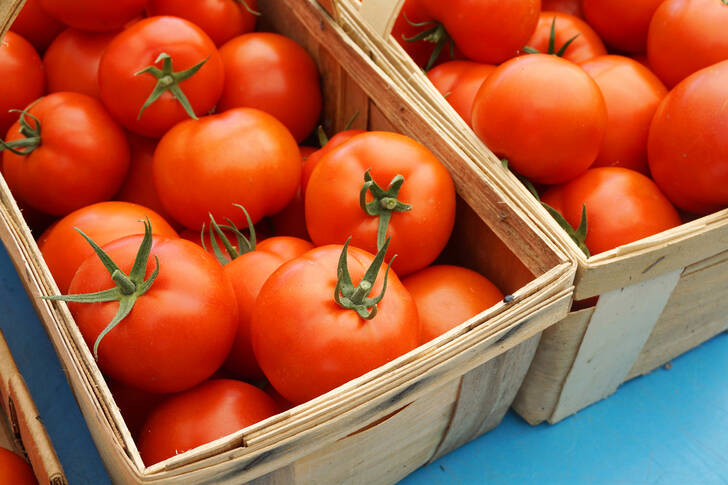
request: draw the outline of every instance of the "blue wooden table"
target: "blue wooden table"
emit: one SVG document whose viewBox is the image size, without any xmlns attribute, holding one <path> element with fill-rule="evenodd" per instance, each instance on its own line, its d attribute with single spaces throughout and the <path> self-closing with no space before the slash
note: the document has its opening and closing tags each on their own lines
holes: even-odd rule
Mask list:
<svg viewBox="0 0 728 485">
<path fill-rule="evenodd" d="M 661 369 L 624 385 L 617 394 L 554 426 L 531 427 L 512 413 L 492 432 L 412 474 L 403 481 L 403 485 L 427 484 L 550 485 L 588 484 L 593 485 L 728 485 L 728 335 L 724 334 L 673 362 L 670 370 Z M 0 245 L 0 324 L 53 442 L 71 485 L 105 485 L 110 483 L 51 345 L 28 300 L 5 250 Z"/>
</svg>

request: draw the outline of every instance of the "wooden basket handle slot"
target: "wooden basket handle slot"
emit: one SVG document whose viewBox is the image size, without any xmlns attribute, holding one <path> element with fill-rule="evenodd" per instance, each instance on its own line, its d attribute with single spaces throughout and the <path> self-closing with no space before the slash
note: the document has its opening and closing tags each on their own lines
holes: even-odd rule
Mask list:
<svg viewBox="0 0 728 485">
<path fill-rule="evenodd" d="M 21 10 L 25 3 L 25 0 L 6 0 L 4 1 L 0 1 L 0 39 L 3 37 Z"/>
</svg>

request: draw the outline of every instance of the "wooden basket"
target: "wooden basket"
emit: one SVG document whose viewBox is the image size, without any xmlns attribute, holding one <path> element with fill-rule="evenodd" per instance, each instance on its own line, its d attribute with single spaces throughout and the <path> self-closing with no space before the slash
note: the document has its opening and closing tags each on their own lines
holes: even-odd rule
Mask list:
<svg viewBox="0 0 728 485">
<path fill-rule="evenodd" d="M 573 312 L 565 319 L 545 332 L 531 368 L 514 404 L 515 410 L 533 425 L 545 420 L 554 423 L 615 392 L 622 382 L 649 372 L 728 328 L 728 301 L 719 290 L 728 286 L 728 210 L 723 210 L 645 239 L 587 258 L 520 182 L 510 173 L 450 106 L 390 34 L 404 0 L 337 0 L 327 7 L 351 37 L 362 46 L 376 46 L 368 51 L 375 62 L 427 110 L 431 121 L 482 169 L 499 189 L 511 195 L 516 205 L 531 215 L 535 225 L 555 238 L 568 254 L 578 261 L 575 289 L 575 300 L 599 296 L 596 307 Z"/>
<path fill-rule="evenodd" d="M 332 131 L 340 129 L 358 111 L 354 127 L 402 132 L 422 142 L 447 166 L 453 177 L 459 197 L 455 231 L 447 251 L 489 278 L 513 296 L 429 343 L 318 398 L 228 436 L 146 468 L 101 374 L 65 304 L 37 298 L 58 291 L 22 216 L 4 181 L 0 177 L 0 234 L 68 374 L 68 378 L 111 477 L 117 483 L 258 483 L 390 483 L 498 425 L 512 401 L 531 362 L 542 331 L 566 316 L 572 297 L 575 266 L 563 250 L 548 238 L 449 140 L 444 139 L 401 88 L 391 81 L 313 0 L 258 0 L 267 27 L 291 37 L 309 51 L 321 72 L 325 103 L 324 124 Z M 23 0 L 14 0 L 15 13 Z"/>
<path fill-rule="evenodd" d="M 34 473 L 40 485 L 67 485 L 66 479 L 51 442 L 42 423 L 39 415 L 26 384 L 15 363 L 2 332 L 0 332 L 0 396 L 2 400 L 2 406 L 0 410 L 0 447 L 8 449 L 20 455 L 28 458 Z"/>
</svg>

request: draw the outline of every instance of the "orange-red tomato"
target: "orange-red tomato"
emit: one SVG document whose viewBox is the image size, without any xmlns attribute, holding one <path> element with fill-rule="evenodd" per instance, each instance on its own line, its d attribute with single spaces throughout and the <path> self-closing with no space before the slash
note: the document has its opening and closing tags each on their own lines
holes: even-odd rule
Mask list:
<svg viewBox="0 0 728 485">
<path fill-rule="evenodd" d="M 339 307 L 333 298 L 337 284 L 337 266 L 342 250 L 341 244 L 317 248 L 283 265 L 270 276 L 261 289 L 254 307 L 251 324 L 251 336 L 255 355 L 261 368 L 275 389 L 287 400 L 294 404 L 305 402 L 384 364 L 418 346 L 419 324 L 415 303 L 394 272 L 390 271 L 387 277 L 387 287 L 383 298 L 377 305 L 378 311 L 372 319 L 366 320 L 359 316 L 356 311 Z M 358 284 L 374 258 L 370 253 L 349 246 L 347 260 L 352 282 Z M 386 268 L 381 267 L 370 293 L 372 297 L 380 294 Z"/>
<path fill-rule="evenodd" d="M 642 53 L 646 51 L 647 33 L 651 18 L 663 0 L 582 0 L 583 13 L 586 20 L 600 36 L 606 44 L 620 50 L 632 53 Z"/>
<path fill-rule="evenodd" d="M 299 143 L 313 131 L 320 116 L 322 101 L 318 70 L 312 58 L 302 47 L 292 40 L 276 33 L 251 33 L 233 39 L 219 49 L 225 69 L 225 86 L 218 105 L 218 112 L 237 107 L 245 107 L 256 108 L 271 114 L 284 124 Z"/>
<path fill-rule="evenodd" d="M 345 143 L 355 136 L 366 132 L 366 130 L 354 129 L 349 129 L 336 134 L 322 147 L 318 150 L 308 155 L 305 160 L 303 165 L 301 187 L 304 194 L 308 185 L 308 182 L 314 169 L 318 164 L 322 158 L 336 148 Z"/>
<path fill-rule="evenodd" d="M 66 28 L 64 24 L 47 13 L 40 4 L 40 0 L 26 0 L 25 4 L 10 28 L 10 30 L 20 35 L 31 43 L 39 52 L 43 52 L 50 44 L 56 36 Z"/>
<path fill-rule="evenodd" d="M 565 182 L 585 171 L 596 159 L 606 130 L 607 116 L 604 99 L 596 83 L 576 64 L 552 55 L 532 54 L 513 59 L 499 66 L 483 84 L 476 96 L 473 108 L 473 127 L 476 133 L 497 155 L 506 157 L 515 170 L 535 182 L 549 184 Z"/>
<path fill-rule="evenodd" d="M 607 109 L 607 129 L 600 151 L 593 166 L 619 166 L 632 169 L 647 174 L 647 138 L 651 122 L 658 105 L 668 92 L 660 80 L 648 69 L 635 60 L 623 56 L 609 55 L 597 57 L 584 63 L 580 66 L 592 77 L 599 87 L 604 97 Z"/>
<path fill-rule="evenodd" d="M 169 395 L 151 393 L 137 389 L 115 380 L 109 379 L 107 382 L 115 402 L 119 408 L 125 423 L 134 438 L 137 439 L 142 426 L 154 408 L 155 408 Z"/>
<path fill-rule="evenodd" d="M 7 143 L 28 141 L 38 138 L 34 149 L 21 150 L 21 154 L 14 153 L 8 149 L 3 150 L 3 173 L 10 188 L 16 197 L 42 212 L 62 216 L 87 205 L 112 198 L 121 185 L 127 172 L 130 158 L 128 141 L 123 131 L 111 117 L 98 100 L 79 93 L 63 92 L 47 95 L 31 106 L 23 118 L 36 133 L 31 134 L 21 131 L 21 120 L 17 121 L 8 132 Z"/>
<path fill-rule="evenodd" d="M 290 236 L 308 240 L 309 238 L 305 222 L 305 208 L 302 185 L 300 186 L 295 195 L 284 209 L 270 217 L 275 234 L 279 236 Z M 305 174 L 305 162 L 310 155 L 314 153 L 319 149 L 309 146 L 299 146 L 299 149 L 303 163 L 301 179 L 303 181 Z"/>
<path fill-rule="evenodd" d="M 650 65 L 661 80 L 670 88 L 694 72 L 724 60 L 728 59 L 728 5 L 720 0 L 667 0 L 662 2 L 655 12 L 649 27 L 647 42 L 647 52 Z"/>
<path fill-rule="evenodd" d="M 150 16 L 165 15 L 180 17 L 192 22 L 206 32 L 216 45 L 220 46 L 232 38 L 245 33 L 252 32 L 255 28 L 257 17 L 253 12 L 258 9 L 256 0 L 198 0 L 194 1 L 184 0 L 150 0 L 147 6 L 147 10 Z"/>
<path fill-rule="evenodd" d="M 238 381 L 226 379 L 218 379 L 208 381 L 192 389 L 169 398 L 154 410 L 144 425 L 139 440 L 140 453 L 146 465 L 151 465 L 237 431 L 280 412 L 279 407 L 266 393 L 251 385 Z"/>
<path fill-rule="evenodd" d="M 300 185 L 301 159 L 297 144 L 285 126 L 268 114 L 252 108 L 237 108 L 196 120 L 187 120 L 176 125 L 160 141 L 154 155 L 154 178 L 160 199 L 169 213 L 178 221 L 190 229 L 197 230 L 207 221 L 209 212 L 222 224 L 228 216 L 239 228 L 245 225 L 244 215 L 232 204 L 241 204 L 246 208 L 254 223 L 266 216 L 279 212 L 290 202 Z"/>
<path fill-rule="evenodd" d="M 541 5 L 542 11 L 556 11 L 570 14 L 582 19 L 584 18 L 583 11 L 581 5 L 581 0 L 542 0 Z"/>
<path fill-rule="evenodd" d="M 492 65 L 468 61 L 450 61 L 439 65 L 427 72 L 428 78 L 449 103 L 468 125 L 472 127 L 471 117 L 474 100 L 479 88 L 496 67 Z"/>
<path fill-rule="evenodd" d="M 21 36 L 13 32 L 8 32 L 0 41 L 0 76 L 3 80 L 3 84 L 0 90 L 0 136 L 4 136 L 8 130 L 18 118 L 18 113 L 8 111 L 12 109 L 23 109 L 42 95 L 45 82 L 43 64 L 33 46 Z"/>
<path fill-rule="evenodd" d="M 728 98 L 728 60 L 696 72 L 677 85 L 663 100 L 656 112 L 650 128 L 648 143 L 649 166 L 655 181 L 675 205 L 687 211 L 699 214 L 707 214 L 728 206 L 728 110 L 726 106 Z"/>
<path fill-rule="evenodd" d="M 417 305 L 421 331 L 420 343 L 426 343 L 478 314 L 502 300 L 504 296 L 498 288 L 486 278 L 478 273 L 463 267 L 447 265 L 434 265 L 409 276 L 401 281 L 409 292 Z"/>
<path fill-rule="evenodd" d="M 583 206 L 586 205 L 587 225 L 586 244 L 592 255 L 600 253 L 680 225 L 681 220 L 676 210 L 654 182 L 640 173 L 620 167 L 601 167 L 591 169 L 568 183 L 551 188 L 542 195 L 542 201 L 554 208 L 575 228 L 579 225 Z"/>
<path fill-rule="evenodd" d="M 143 233 L 143 228 L 139 221 L 148 218 L 152 225 L 155 236 L 177 237 L 177 233 L 162 217 L 146 207 L 126 202 L 101 202 L 80 209 L 66 216 L 45 231 L 38 239 L 38 245 L 45 261 L 61 292 L 66 293 L 76 271 L 83 261 L 95 253 L 85 240 L 74 228 L 79 228 L 98 244 L 102 246 L 121 237 Z"/>
<path fill-rule="evenodd" d="M 67 29 L 58 36 L 51 44 L 44 56 L 44 64 L 46 71 L 48 92 L 70 91 L 85 94 L 100 99 L 100 90 L 98 80 L 98 69 L 102 54 L 117 32 L 99 33 L 86 32 L 75 29 Z"/>
<path fill-rule="evenodd" d="M 563 58 L 579 64 L 595 57 L 608 54 L 606 48 L 596 32 L 585 22 L 579 18 L 567 13 L 552 11 L 545 11 L 540 14 L 538 24 L 535 31 L 526 44 L 542 53 L 548 53 L 552 24 L 554 25 L 554 49 L 557 53 L 570 39 L 574 39 L 563 53 Z"/>
<path fill-rule="evenodd" d="M 46 12 L 71 27 L 87 31 L 102 32 L 120 29 L 133 19 L 142 13 L 147 0 L 116 0 L 112 2 L 106 2 L 94 0 L 39 0 L 41 5 Z"/>
<path fill-rule="evenodd" d="M 38 484 L 31 466 L 22 458 L 13 452 L 5 448 L 0 448 L 0 483 L 16 485 L 36 485 Z"/>
</svg>

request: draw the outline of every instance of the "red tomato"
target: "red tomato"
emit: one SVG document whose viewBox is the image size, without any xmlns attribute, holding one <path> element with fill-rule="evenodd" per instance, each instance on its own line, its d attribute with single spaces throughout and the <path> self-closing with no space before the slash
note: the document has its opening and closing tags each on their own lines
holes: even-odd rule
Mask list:
<svg viewBox="0 0 728 485">
<path fill-rule="evenodd" d="M 251 336 L 255 355 L 261 368 L 275 389 L 287 400 L 296 405 L 307 401 L 384 364 L 418 346 L 419 326 L 416 305 L 393 271 L 388 273 L 385 295 L 377 305 L 377 314 L 367 321 L 354 310 L 340 307 L 333 299 L 337 286 L 337 265 L 342 252 L 342 245 L 318 247 L 285 264 L 269 277 L 261 289 L 253 309 L 251 324 Z M 346 259 L 351 279 L 358 284 L 374 259 L 373 255 L 350 246 Z M 380 267 L 370 292 L 372 296 L 380 295 L 386 268 Z"/>
<path fill-rule="evenodd" d="M 670 88 L 694 72 L 724 60 L 728 59 L 728 4 L 720 0 L 665 0 L 655 12 L 649 27 L 647 42 L 647 52 L 650 65 L 661 80 Z"/>
<path fill-rule="evenodd" d="M 0 76 L 3 80 L 3 86 L 0 90 L 0 136 L 4 135 L 18 118 L 18 113 L 8 111 L 12 109 L 23 109 L 42 95 L 44 88 L 44 74 L 43 65 L 34 47 L 22 37 L 14 32 L 8 32 L 0 41 Z"/>
<path fill-rule="evenodd" d="M 78 227 L 100 246 L 125 236 L 142 233 L 143 229 L 139 221 L 148 218 L 152 225 L 155 235 L 173 238 L 178 235 L 160 215 L 145 207 L 127 202 L 101 202 L 80 209 L 68 215 L 46 230 L 38 239 L 38 245 L 45 261 L 61 292 L 66 293 L 76 271 L 83 261 L 94 254 L 93 250 L 73 227 Z"/>
<path fill-rule="evenodd" d="M 3 153 L 3 174 L 11 190 L 16 197 L 42 212 L 61 216 L 93 203 L 110 199 L 119 189 L 127 172 L 129 164 L 129 144 L 123 131 L 112 119 L 99 101 L 83 94 L 65 92 L 51 94 L 42 98 L 29 109 L 27 114 L 12 126 L 6 138 L 8 145 L 15 143 L 26 146 L 18 155 L 6 148 Z M 27 124 L 23 126 L 23 118 Z"/>
<path fill-rule="evenodd" d="M 390 255 L 399 254 L 392 267 L 402 276 L 423 268 L 433 262 L 445 246 L 453 228 L 455 212 L 455 191 L 451 177 L 439 160 L 422 145 L 403 135 L 386 132 L 368 132 L 356 136 L 327 155 L 318 163 L 311 176 L 305 194 L 306 223 L 313 242 L 317 245 L 343 243 L 351 235 L 353 245 L 374 252 L 383 244 L 384 234 L 379 235 L 380 221 L 386 221 L 385 201 L 380 200 L 381 216 L 369 215 L 360 204 L 360 193 L 365 183 L 365 174 L 368 170 L 373 181 L 386 192 L 392 180 L 399 175 L 405 178 L 397 195 L 390 194 L 385 199 L 411 205 L 411 210 L 393 210 L 385 232 L 391 236 Z M 366 194 L 367 203 L 375 205 L 370 190 Z"/>
<path fill-rule="evenodd" d="M 575 228 L 579 225 L 583 206 L 586 205 L 587 223 L 586 244 L 592 255 L 600 253 L 680 225 L 681 220 L 676 210 L 652 180 L 637 172 L 619 167 L 601 167 L 589 170 L 575 179 L 565 184 L 551 188 L 542 195 L 542 201 L 554 208 Z"/>
<path fill-rule="evenodd" d="M 436 264 L 405 278 L 401 281 L 416 303 L 421 329 L 420 343 L 426 343 L 478 314 L 502 300 L 504 296 L 496 286 L 483 276 L 476 272 L 462 267 Z"/>
<path fill-rule="evenodd" d="M 345 143 L 355 136 L 366 132 L 366 130 L 354 129 L 349 129 L 338 133 L 328 140 L 328 142 L 318 150 L 308 156 L 305 160 L 303 165 L 302 174 L 301 187 L 304 194 L 308 185 L 308 182 L 314 169 L 323 157 L 332 151 Z"/>
<path fill-rule="evenodd" d="M 149 415 L 168 395 L 164 394 L 156 394 L 136 389 L 118 381 L 108 380 L 107 382 L 114 399 L 121 412 L 123 419 L 135 440 L 140 433 L 142 426 Z"/>
<path fill-rule="evenodd" d="M 119 311 L 119 300 L 93 303 L 69 303 L 69 308 L 89 348 L 94 349 L 98 344 L 98 365 L 105 375 L 135 388 L 154 393 L 168 393 L 186 390 L 206 380 L 221 366 L 228 354 L 235 336 L 237 312 L 233 290 L 222 268 L 213 257 L 189 241 L 155 236 L 151 241 L 151 253 L 147 261 L 144 281 L 149 280 L 157 266 L 159 271 L 150 288 L 137 297 L 129 314 L 124 318 L 99 341 L 98 338 Z M 96 254 L 83 261 L 69 287 L 69 294 L 86 294 L 107 290 L 116 286 L 109 272 Z M 142 236 L 126 236 L 102 247 L 125 275 L 129 275 L 142 242 Z M 136 291 L 141 287 L 141 282 L 136 282 Z"/>
<path fill-rule="evenodd" d="M 275 234 L 279 236 L 287 236 L 296 237 L 307 240 L 309 239 L 305 223 L 305 206 L 301 187 L 299 187 L 294 197 L 284 209 L 277 213 L 271 216 L 270 220 L 273 226 Z M 307 157 L 316 152 L 319 149 L 309 146 L 299 146 L 304 169 Z M 303 181 L 304 175 L 303 169 L 301 178 Z"/>
<path fill-rule="evenodd" d="M 266 393 L 251 385 L 236 380 L 218 379 L 208 381 L 194 388 L 170 398 L 154 410 L 144 425 L 139 441 L 140 452 L 143 460 L 148 466 L 235 432 L 280 412 L 279 407 Z"/>
<path fill-rule="evenodd" d="M 301 155 L 302 161 L 305 161 L 310 155 L 318 150 L 318 148 L 311 146 L 299 146 L 299 150 Z"/>
<path fill-rule="evenodd" d="M 133 19 L 142 13 L 147 0 L 116 0 L 112 2 L 106 2 L 94 0 L 39 0 L 41 5 L 46 12 L 71 27 L 87 31 L 102 32 L 120 29 Z"/>
<path fill-rule="evenodd" d="M 65 29 L 64 25 L 45 11 L 40 4 L 40 0 L 26 0 L 25 4 L 13 23 L 10 28 L 10 30 L 20 35 L 31 43 L 39 52 L 43 52 L 57 35 Z"/>
<path fill-rule="evenodd" d="M 470 61 L 451 61 L 439 65 L 427 72 L 428 78 L 449 103 L 468 125 L 472 127 L 472 121 L 471 116 L 474 99 L 481 85 L 495 69 L 495 65 L 483 64 Z"/>
<path fill-rule="evenodd" d="M 162 16 L 144 19 L 134 24 L 113 39 L 103 54 L 99 68 L 99 80 L 102 100 L 114 117 L 130 131 L 146 136 L 159 138 L 175 124 L 196 115 L 206 114 L 214 107 L 221 95 L 224 81 L 224 71 L 222 61 L 213 42 L 200 28 L 188 21 L 179 18 Z M 173 83 L 156 100 L 144 108 L 157 84 L 162 85 L 167 82 Z M 153 72 L 140 72 L 151 67 L 158 70 Z M 183 99 L 188 101 L 190 109 L 185 108 Z M 196 73 L 194 67 L 204 62 Z M 168 55 L 166 59 L 161 58 L 162 53 Z"/>
<path fill-rule="evenodd" d="M 644 174 L 648 174 L 647 157 L 647 137 L 653 116 L 660 102 L 668 92 L 659 79 L 648 69 L 635 60 L 621 56 L 609 55 L 595 58 L 582 64 L 581 67 L 592 77 L 599 87 L 604 97 L 607 109 L 607 130 L 599 154 L 593 166 L 619 166 L 636 170 Z"/>
<path fill-rule="evenodd" d="M 552 24 L 554 28 L 554 53 L 559 52 L 568 41 L 573 40 L 568 46 L 561 57 L 579 64 L 595 57 L 608 54 L 606 48 L 596 32 L 585 22 L 577 17 L 566 13 L 551 11 L 545 11 L 540 14 L 537 29 L 525 45 L 535 49 L 542 53 L 548 53 Z"/>
<path fill-rule="evenodd" d="M 238 306 L 238 329 L 233 347 L 225 364 L 226 369 L 242 379 L 259 379 L 265 378 L 256 361 L 251 341 L 250 330 L 250 322 L 255 302 L 261 288 L 270 275 L 284 263 L 300 256 L 315 247 L 309 242 L 298 238 L 281 236 L 267 239 L 257 245 L 255 250 L 241 255 L 223 267 L 231 280 L 235 293 Z"/>
<path fill-rule="evenodd" d="M 498 155 L 506 157 L 516 171 L 537 183 L 552 184 L 570 180 L 586 170 L 595 160 L 602 142 L 606 128 L 607 116 L 604 100 L 598 86 L 581 68 L 573 63 L 552 55 L 533 54 L 513 59 L 498 67 L 482 85 L 476 97 L 473 108 L 473 128 L 477 135 Z"/>
<path fill-rule="evenodd" d="M 284 124 L 299 143 L 313 131 L 320 117 L 322 101 L 318 70 L 311 56 L 299 45 L 292 40 L 278 34 L 270 33 L 252 33 L 235 38 L 221 47 L 220 52 L 225 69 L 225 85 L 217 110 L 222 111 L 238 107 L 256 108 L 271 114 Z"/>
<path fill-rule="evenodd" d="M 650 21 L 655 11 L 664 0 L 582 0 L 583 13 L 587 21 L 608 45 L 617 49 L 632 53 L 641 53 L 646 51 L 647 34 Z"/>
<path fill-rule="evenodd" d="M 180 238 L 188 240 L 202 247 L 201 230 L 183 229 L 180 233 Z M 264 220 L 255 225 L 256 235 L 256 240 L 260 242 L 270 237 L 270 230 L 267 228 Z M 209 225 L 205 225 L 204 238 L 205 243 L 204 247 L 210 254 L 215 255 L 215 253 L 210 238 Z M 227 239 L 235 250 L 240 250 L 236 236 L 232 231 L 222 228 L 223 232 Z M 224 256 L 229 260 L 226 250 L 218 234 L 214 233 L 215 240 Z M 247 228 L 240 231 L 249 239 L 249 232 Z"/>
<path fill-rule="evenodd" d="M 257 17 L 254 13 L 258 8 L 256 0 L 207 0 L 190 2 L 189 0 L 150 0 L 147 6 L 147 10 L 150 16 L 165 15 L 180 17 L 192 22 L 204 30 L 218 47 L 234 37 L 254 31 Z"/>
<path fill-rule="evenodd" d="M 37 485 L 38 483 L 32 468 L 25 460 L 13 452 L 5 448 L 0 447 L 0 483 L 16 485 Z"/>
<path fill-rule="evenodd" d="M 294 196 L 300 182 L 301 160 L 298 147 L 287 129 L 273 117 L 259 110 L 247 108 L 238 108 L 197 120 L 188 120 L 178 124 L 161 139 L 154 156 L 154 179 L 161 200 L 169 213 L 186 227 L 197 230 L 207 221 L 210 211 L 219 222 L 228 217 L 239 227 L 244 225 L 244 215 L 232 204 L 241 204 L 247 209 L 254 223 L 266 215 L 274 214 L 284 208 Z"/>
<path fill-rule="evenodd" d="M 101 33 L 93 33 L 72 29 L 67 29 L 58 36 L 49 47 L 44 57 L 44 64 L 46 71 L 48 88 L 48 92 L 69 91 L 85 94 L 100 99 L 100 90 L 98 80 L 98 70 L 101 56 L 112 39 L 116 36 L 117 32 Z"/>
<path fill-rule="evenodd" d="M 725 104 L 728 99 L 728 60 L 696 72 L 677 85 L 663 100 L 656 112 L 650 128 L 648 143 L 649 166 L 655 181 L 673 203 L 682 209 L 698 214 L 706 214 L 728 207 L 728 111 Z"/>
<path fill-rule="evenodd" d="M 541 5 L 542 11 L 555 11 L 567 13 L 582 19 L 584 18 L 584 16 L 581 5 L 581 0 L 542 0 Z"/>
</svg>

